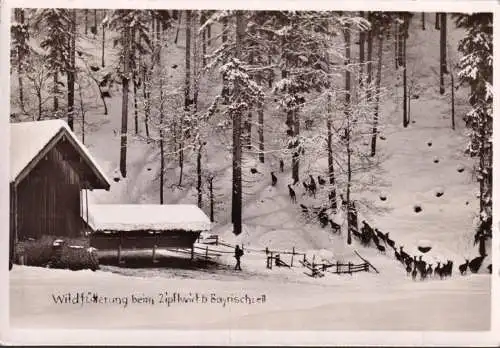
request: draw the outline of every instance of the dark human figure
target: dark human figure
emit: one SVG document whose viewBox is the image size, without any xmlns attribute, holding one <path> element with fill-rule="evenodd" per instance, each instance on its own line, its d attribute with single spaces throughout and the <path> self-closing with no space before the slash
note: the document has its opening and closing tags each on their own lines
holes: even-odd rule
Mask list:
<svg viewBox="0 0 500 348">
<path fill-rule="evenodd" d="M 236 264 L 234 269 L 237 270 L 239 270 L 242 271 L 240 262 L 241 258 L 244 254 L 243 250 L 238 246 L 240 245 L 236 245 L 235 249 L 235 253 L 234 257 L 236 258 Z"/>
<path fill-rule="evenodd" d="M 281 158 L 279 162 L 280 169 L 280 172 L 284 172 L 284 162 Z"/>
<path fill-rule="evenodd" d="M 292 189 L 290 183 L 288 186 L 290 198 L 292 203 L 296 203 L 296 194 L 294 190 Z"/>
<path fill-rule="evenodd" d="M 277 182 L 277 178 L 274 173 L 275 172 L 271 172 L 272 186 L 275 186 Z"/>
</svg>

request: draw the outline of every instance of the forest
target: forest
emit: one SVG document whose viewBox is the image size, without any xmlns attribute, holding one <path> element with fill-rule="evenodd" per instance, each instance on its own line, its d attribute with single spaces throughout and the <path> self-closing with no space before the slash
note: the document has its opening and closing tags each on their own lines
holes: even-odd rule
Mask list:
<svg viewBox="0 0 500 348">
<path fill-rule="evenodd" d="M 181 10 L 18 9 L 13 10 L 11 26 L 11 122 L 61 118 L 107 163 L 116 183 L 126 182 L 129 200 L 142 201 L 137 182 L 147 181 L 148 202 L 165 204 L 182 193 L 209 214 L 212 221 L 231 224 L 232 233 L 239 235 L 243 232 L 246 206 L 257 200 L 255 190 L 279 185 L 291 199 L 300 197 L 302 210 L 337 209 L 337 199 L 350 211 L 358 209 L 366 214 L 390 214 L 384 205 L 390 185 L 385 166 L 391 151 L 381 151 L 392 134 L 389 130 L 408 131 L 419 127 L 421 120 L 416 115 L 433 113 L 433 100 L 446 107 L 446 126 L 436 132 L 458 139 L 465 134 L 461 157 L 473 159 L 471 174 L 478 192 L 475 224 L 468 231 L 481 255 L 486 255 L 485 245 L 492 235 L 492 185 L 493 17 L 491 13 L 446 13 L 303 11 Z M 131 175 L 144 168 L 152 175 L 132 182 Z M 348 245 L 352 243 L 352 218 L 345 219 Z M 431 41 L 417 42 L 423 32 L 433 36 Z M 432 47 L 435 52 L 418 48 Z"/>
</svg>

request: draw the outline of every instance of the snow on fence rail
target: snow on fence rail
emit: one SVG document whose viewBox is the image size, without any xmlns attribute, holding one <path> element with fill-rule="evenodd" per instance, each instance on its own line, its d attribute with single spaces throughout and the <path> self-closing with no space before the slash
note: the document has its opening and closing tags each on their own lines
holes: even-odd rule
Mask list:
<svg viewBox="0 0 500 348">
<path fill-rule="evenodd" d="M 274 266 L 292 268 L 294 265 L 294 260 L 296 260 L 304 267 L 310 270 L 311 274 L 305 273 L 308 275 L 314 277 L 323 277 L 325 272 L 336 274 L 350 274 L 358 272 L 368 272 L 371 266 L 378 274 L 378 270 L 369 262 L 365 259 L 356 251 L 356 255 L 364 262 L 360 264 L 355 264 L 351 262 L 346 263 L 342 263 L 338 261 L 331 263 L 326 262 L 318 263 L 315 262 L 315 258 L 314 254 L 311 262 L 307 260 L 306 253 L 296 251 L 294 246 L 291 251 L 283 250 L 272 250 L 267 247 L 264 249 L 260 249 L 244 248 L 242 244 L 244 250 L 260 253 L 265 253 L 266 257 L 266 267 L 271 270 Z M 223 253 L 232 253 L 235 246 L 222 240 L 216 236 L 212 236 L 203 240 L 209 240 L 209 243 L 201 243 L 204 244 L 213 244 L 224 247 L 231 248 L 231 251 L 215 250 L 208 248 L 208 245 L 204 248 L 194 247 L 198 249 L 205 250 L 205 258 L 208 259 L 211 251 L 222 254 Z M 289 263 L 285 262 L 281 256 L 282 255 L 291 255 Z M 294 257 L 298 256 L 298 260 Z"/>
</svg>

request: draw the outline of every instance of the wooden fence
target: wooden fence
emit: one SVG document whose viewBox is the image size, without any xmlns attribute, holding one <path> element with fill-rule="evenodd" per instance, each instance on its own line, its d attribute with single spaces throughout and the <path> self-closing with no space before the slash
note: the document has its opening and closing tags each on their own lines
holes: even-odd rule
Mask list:
<svg viewBox="0 0 500 348">
<path fill-rule="evenodd" d="M 266 257 L 266 267 L 271 270 L 273 267 L 284 267 L 291 268 L 298 263 L 307 269 L 310 273 L 306 272 L 304 273 L 312 277 L 323 277 L 325 272 L 336 274 L 350 274 L 358 272 L 368 272 L 371 266 L 378 274 L 379 272 L 375 267 L 355 251 L 356 254 L 363 262 L 359 264 L 351 263 L 353 262 L 343 263 L 339 262 L 331 263 L 326 262 L 316 263 L 314 254 L 311 261 L 308 260 L 305 253 L 296 251 L 294 246 L 291 251 L 283 250 L 272 250 L 267 247 L 264 249 L 256 249 L 248 248 L 244 249 L 242 244 L 242 249 L 249 251 L 259 253 L 265 253 Z M 206 247 L 199 247 L 195 246 L 195 255 L 203 257 L 207 260 L 215 256 L 220 256 L 223 254 L 233 254 L 235 246 L 225 242 L 218 238 L 218 235 L 211 238 L 202 240 L 202 244 L 208 244 Z M 232 249 L 229 251 L 217 250 L 209 249 L 208 245 L 214 245 L 226 247 Z M 286 260 L 283 257 L 284 255 L 289 256 Z"/>
</svg>

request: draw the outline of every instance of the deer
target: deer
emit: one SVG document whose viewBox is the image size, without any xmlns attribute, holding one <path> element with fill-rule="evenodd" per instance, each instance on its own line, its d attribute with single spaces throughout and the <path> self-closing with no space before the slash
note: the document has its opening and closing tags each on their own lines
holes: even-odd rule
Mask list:
<svg viewBox="0 0 500 348">
<path fill-rule="evenodd" d="M 274 172 L 271 172 L 271 174 L 272 186 L 276 186 L 277 181 L 277 177 L 275 176 Z"/>
<path fill-rule="evenodd" d="M 469 261 L 470 260 L 466 259 L 464 264 L 459 265 L 459 270 L 461 275 L 465 275 L 467 271 L 467 269 L 469 266 Z"/>
<path fill-rule="evenodd" d="M 294 190 L 292 188 L 290 184 L 288 184 L 289 194 L 290 198 L 292 203 L 296 203 L 296 194 Z"/>
</svg>

